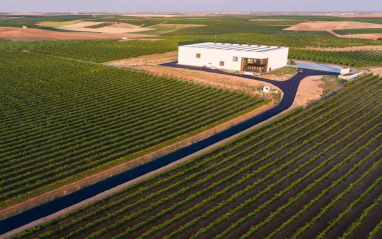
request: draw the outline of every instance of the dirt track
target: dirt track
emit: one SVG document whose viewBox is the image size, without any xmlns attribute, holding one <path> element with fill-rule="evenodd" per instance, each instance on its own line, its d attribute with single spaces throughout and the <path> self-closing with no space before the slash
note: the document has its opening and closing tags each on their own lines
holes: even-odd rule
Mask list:
<svg viewBox="0 0 382 239">
<path fill-rule="evenodd" d="M 382 33 L 378 33 L 362 34 L 357 34 L 341 35 L 337 33 L 333 30 L 328 30 L 326 31 L 333 35 L 339 38 L 354 38 L 363 39 L 376 40 L 380 38 L 382 38 Z"/>
</svg>

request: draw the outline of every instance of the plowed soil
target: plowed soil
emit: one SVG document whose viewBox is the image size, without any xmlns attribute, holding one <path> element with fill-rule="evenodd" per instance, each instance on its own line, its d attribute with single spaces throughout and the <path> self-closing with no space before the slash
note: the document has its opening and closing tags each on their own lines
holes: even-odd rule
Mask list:
<svg viewBox="0 0 382 239">
<path fill-rule="evenodd" d="M 362 22 L 340 21 L 308 21 L 310 22 L 306 22 L 300 23 L 285 29 L 283 30 L 305 31 L 325 31 L 334 30 L 353 29 L 374 28 L 382 28 L 382 24 L 378 24 Z"/>
<path fill-rule="evenodd" d="M 127 33 L 131 33 L 144 31 L 153 30 L 152 28 L 146 27 L 135 26 L 135 25 L 123 23 L 117 23 L 109 26 L 98 28 L 89 28 L 89 26 L 92 26 L 97 25 L 102 23 L 104 22 L 82 22 L 78 23 L 61 27 L 59 28 L 61 29 L 77 31 L 86 31 L 90 32 L 107 33 L 118 34 Z"/>
</svg>

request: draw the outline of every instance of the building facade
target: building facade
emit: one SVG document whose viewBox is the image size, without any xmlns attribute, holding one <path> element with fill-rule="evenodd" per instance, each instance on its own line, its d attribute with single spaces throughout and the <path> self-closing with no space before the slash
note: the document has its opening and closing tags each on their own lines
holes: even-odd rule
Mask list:
<svg viewBox="0 0 382 239">
<path fill-rule="evenodd" d="M 204 43 L 179 46 L 178 53 L 178 64 L 185 65 L 214 68 L 226 70 L 252 72 L 266 72 L 286 66 L 287 64 L 289 48 L 285 47 L 237 44 L 217 43 L 207 42 Z"/>
</svg>

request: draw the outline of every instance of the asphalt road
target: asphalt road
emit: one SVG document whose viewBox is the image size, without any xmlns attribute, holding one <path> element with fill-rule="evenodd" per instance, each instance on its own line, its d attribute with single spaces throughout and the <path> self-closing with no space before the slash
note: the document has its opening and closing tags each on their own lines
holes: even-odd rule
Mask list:
<svg viewBox="0 0 382 239">
<path fill-rule="evenodd" d="M 36 207 L 6 219 L 0 222 L 0 235 L 57 212 L 119 185 L 124 183 L 183 158 L 227 138 L 243 131 L 278 114 L 287 109 L 291 106 L 294 100 L 300 81 L 308 76 L 317 75 L 336 75 L 337 73 L 313 70 L 305 69 L 287 81 L 275 81 L 247 75 L 241 75 L 229 73 L 214 69 L 205 69 L 198 67 L 194 67 L 177 65 L 176 62 L 162 64 L 164 65 L 174 67 L 198 70 L 242 77 L 245 78 L 267 82 L 277 86 L 284 92 L 284 97 L 278 105 L 246 121 L 191 145 L 132 169 L 104 180 L 75 192 Z"/>
</svg>

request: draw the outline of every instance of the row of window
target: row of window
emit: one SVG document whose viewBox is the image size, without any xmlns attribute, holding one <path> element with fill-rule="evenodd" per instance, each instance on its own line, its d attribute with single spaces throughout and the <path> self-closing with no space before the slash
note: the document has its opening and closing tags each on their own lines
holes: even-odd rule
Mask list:
<svg viewBox="0 0 382 239">
<path fill-rule="evenodd" d="M 233 59 L 234 62 L 237 62 L 238 61 L 238 57 L 234 56 Z M 196 56 L 196 58 L 201 58 L 201 54 L 199 53 L 197 53 Z M 222 63 L 222 61 L 219 63 L 222 64 L 223 64 L 223 65 L 220 66 L 224 66 L 224 65 L 224 62 Z"/>
</svg>

